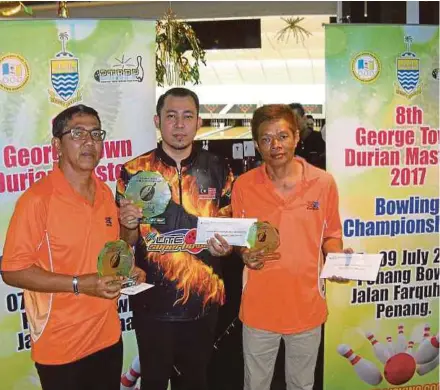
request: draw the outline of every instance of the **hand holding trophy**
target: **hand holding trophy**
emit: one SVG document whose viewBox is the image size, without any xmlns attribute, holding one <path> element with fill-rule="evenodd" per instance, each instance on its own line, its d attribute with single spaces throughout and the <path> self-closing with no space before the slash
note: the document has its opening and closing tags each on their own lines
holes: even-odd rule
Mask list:
<svg viewBox="0 0 440 390">
<path fill-rule="evenodd" d="M 275 252 L 278 248 L 280 244 L 280 239 L 278 230 L 268 222 L 260 222 L 260 221 L 253 224 L 249 234 L 249 240 L 250 248 L 242 250 L 242 257 L 244 262 L 249 268 L 257 270 L 264 267 L 265 262 L 278 260 L 280 258 L 280 254 Z"/>
</svg>

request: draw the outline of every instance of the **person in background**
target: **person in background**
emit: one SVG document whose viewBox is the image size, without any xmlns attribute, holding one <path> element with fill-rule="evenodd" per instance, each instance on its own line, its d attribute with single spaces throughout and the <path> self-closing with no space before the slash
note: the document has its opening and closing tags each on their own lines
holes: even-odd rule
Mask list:
<svg viewBox="0 0 440 390">
<path fill-rule="evenodd" d="M 314 121 L 314 117 L 312 115 L 308 114 L 306 116 L 306 126 L 307 130 L 311 133 L 311 132 L 315 131 L 314 128 L 315 123 Z"/>
<path fill-rule="evenodd" d="M 325 170 L 326 166 L 326 159 L 325 154 L 326 150 L 326 146 L 320 132 L 314 131 L 314 119 L 312 115 L 306 115 L 303 106 L 299 103 L 292 103 L 290 106 L 298 118 L 298 122 L 300 130 L 300 139 L 294 154 L 301 157 L 311 164 Z"/>
<path fill-rule="evenodd" d="M 251 124 L 253 138 L 264 164 L 240 176 L 234 184 L 232 195 L 233 217 L 256 218 L 260 221 L 267 221 L 279 231 L 280 245 L 275 254 L 243 248 L 239 249 L 245 266 L 244 285 L 239 317 L 243 323 L 243 337 L 245 390 L 269 390 L 271 383 L 276 359 L 281 338 L 285 341 L 285 363 L 287 390 L 312 390 L 318 350 L 321 340 L 321 328 L 327 317 L 324 282 L 319 277 L 325 256 L 329 253 L 353 253 L 351 249 L 343 249 L 342 232 L 338 206 L 338 192 L 333 176 L 313 166 L 293 153 L 299 141 L 299 119 L 287 105 L 268 105 L 258 108 L 254 113 Z M 330 279 L 339 282 L 338 278 Z"/>
<path fill-rule="evenodd" d="M 52 145 L 59 157 L 59 162 L 54 164 L 53 171 L 30 187 L 18 200 L 8 228 L 2 263 L 2 275 L 4 282 L 12 286 L 24 289 L 25 307 L 31 335 L 32 357 L 35 363 L 43 390 L 97 390 L 119 390 L 123 353 L 120 324 L 117 308 L 117 303 L 122 281 L 119 277 L 99 277 L 97 271 L 98 254 L 107 242 L 119 239 L 118 211 L 110 188 L 96 177 L 94 170 L 100 159 L 106 132 L 101 126 L 99 115 L 93 108 L 83 105 L 77 105 L 66 109 L 54 118 L 52 132 Z M 139 276 L 139 282 L 145 280 L 143 271 Z"/>
<path fill-rule="evenodd" d="M 219 235 L 209 240 L 207 244 L 194 245 L 198 216 L 211 217 L 231 216 L 230 198 L 233 176 L 221 159 L 205 150 L 196 148 L 193 141 L 202 122 L 199 116 L 199 100 L 195 93 L 185 88 L 172 88 L 162 95 L 157 102 L 157 114 L 154 118 L 155 126 L 160 129 L 162 140 L 158 147 L 126 163 L 122 169 L 117 185 L 117 200 L 121 206 L 120 216 L 122 235 L 129 243 L 136 246 L 136 264 L 146 271 L 148 282 L 155 285 L 152 289 L 131 298 L 130 303 L 133 310 L 133 319 L 139 351 L 142 390 L 166 390 L 175 369 L 181 374 L 178 378 L 180 389 L 195 390 L 207 390 L 207 369 L 213 347 L 218 308 L 225 301 L 224 283 L 221 277 L 221 257 L 231 253 L 232 247 Z M 165 210 L 151 221 L 142 220 L 142 211 L 124 197 L 131 178 L 143 172 L 155 172 L 160 181 L 166 182 L 171 194 Z M 158 193 L 162 200 L 167 195 Z M 172 379 L 172 389 L 177 384 Z"/>
</svg>

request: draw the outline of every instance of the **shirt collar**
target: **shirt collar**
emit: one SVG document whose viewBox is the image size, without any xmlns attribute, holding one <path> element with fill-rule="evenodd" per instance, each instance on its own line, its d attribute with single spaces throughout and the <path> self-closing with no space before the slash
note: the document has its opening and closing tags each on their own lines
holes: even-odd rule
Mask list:
<svg viewBox="0 0 440 390">
<path fill-rule="evenodd" d="M 86 199 L 76 191 L 74 189 L 70 183 L 69 183 L 61 169 L 59 167 L 58 163 L 54 163 L 52 172 L 51 179 L 55 188 L 63 194 L 68 196 L 77 197 L 78 201 L 82 201 L 88 203 Z M 103 198 L 102 185 L 103 184 L 93 171 L 91 175 L 95 183 L 95 197 L 94 204 L 98 205 L 102 202 Z"/>
<path fill-rule="evenodd" d="M 163 150 L 162 143 L 159 143 L 157 147 L 156 154 L 157 158 L 164 162 L 166 165 L 171 166 L 177 166 L 175 160 L 171 157 Z M 194 161 L 199 153 L 199 149 L 193 142 L 192 147 L 192 149 L 190 154 L 187 158 L 182 160 L 180 163 L 181 167 L 183 167 L 191 165 Z"/>
</svg>

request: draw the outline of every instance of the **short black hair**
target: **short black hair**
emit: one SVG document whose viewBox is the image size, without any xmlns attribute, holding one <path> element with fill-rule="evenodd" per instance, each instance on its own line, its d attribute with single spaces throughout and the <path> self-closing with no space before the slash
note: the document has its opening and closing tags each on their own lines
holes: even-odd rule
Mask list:
<svg viewBox="0 0 440 390">
<path fill-rule="evenodd" d="M 292 110 L 298 110 L 299 113 L 301 117 L 304 117 L 305 113 L 305 111 L 303 107 L 300 103 L 291 103 L 289 105 Z"/>
<path fill-rule="evenodd" d="M 314 120 L 314 117 L 311 115 L 310 114 L 306 115 L 307 120 L 308 119 L 310 119 Z"/>
<path fill-rule="evenodd" d="M 68 121 L 72 120 L 72 117 L 78 114 L 83 115 L 87 115 L 94 116 L 98 121 L 101 126 L 101 121 L 98 112 L 94 109 L 88 106 L 81 104 L 72 106 L 59 113 L 52 121 L 52 133 L 53 137 L 59 138 L 62 133 L 67 125 Z"/>
<path fill-rule="evenodd" d="M 181 87 L 178 87 L 170 89 L 160 96 L 157 103 L 156 108 L 156 112 L 159 117 L 160 117 L 160 113 L 164 105 L 166 97 L 168 96 L 183 97 L 190 97 L 194 100 L 195 106 L 196 104 L 197 115 L 199 115 L 199 106 L 200 108 L 199 100 L 198 96 L 192 91 L 186 88 Z"/>
</svg>

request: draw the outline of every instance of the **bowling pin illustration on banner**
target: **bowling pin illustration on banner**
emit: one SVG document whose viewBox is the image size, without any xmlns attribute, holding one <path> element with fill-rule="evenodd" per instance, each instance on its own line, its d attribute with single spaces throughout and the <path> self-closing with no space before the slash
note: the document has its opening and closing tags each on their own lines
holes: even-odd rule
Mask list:
<svg viewBox="0 0 440 390">
<path fill-rule="evenodd" d="M 367 338 L 370 342 L 373 347 L 375 355 L 384 365 L 391 355 L 387 346 L 383 345 L 376 340 L 374 336 L 371 332 L 367 332 L 366 335 Z"/>
<path fill-rule="evenodd" d="M 394 343 L 391 336 L 386 336 L 386 343 L 381 343 L 377 337 L 371 332 L 366 332 L 365 336 L 370 343 L 375 357 L 384 367 L 382 375 L 382 369 L 372 361 L 360 356 L 349 346 L 345 344 L 340 344 L 337 348 L 337 352 L 343 357 L 349 360 L 357 376 L 364 382 L 374 386 L 380 383 L 385 378 L 387 382 L 393 385 L 401 385 L 411 380 L 416 373 L 420 376 L 426 375 L 436 369 L 439 365 L 439 333 L 435 336 L 430 336 L 430 324 L 425 324 L 423 330 L 423 338 L 413 331 L 411 340 L 407 341 L 405 335 L 405 329 L 403 324 L 399 324 L 397 328 L 397 336 Z M 418 348 L 414 347 L 418 344 Z"/>
<path fill-rule="evenodd" d="M 363 381 L 371 385 L 375 386 L 382 382 L 383 377 L 381 373 L 377 367 L 371 362 L 354 353 L 350 346 L 344 344 L 340 344 L 337 349 L 339 354 L 349 360 L 359 378 Z"/>
<path fill-rule="evenodd" d="M 389 357 L 391 357 L 395 355 L 395 350 L 393 344 L 392 337 L 390 336 L 388 336 L 386 337 L 387 341 L 388 351 L 389 353 Z"/>
<path fill-rule="evenodd" d="M 432 371 L 439 366 L 439 355 L 437 355 L 437 357 L 433 360 L 427 363 L 419 365 L 419 366 L 417 369 L 417 373 L 421 376 L 422 376 Z"/>
<path fill-rule="evenodd" d="M 137 381 L 140 376 L 140 365 L 139 358 L 137 355 L 133 360 L 131 364 L 131 366 L 129 370 L 121 376 L 121 383 L 120 390 L 137 390 L 135 387 Z"/>
<path fill-rule="evenodd" d="M 425 338 L 419 346 L 418 350 L 416 352 L 415 356 L 417 364 L 425 364 L 432 361 L 438 357 L 439 353 L 439 334 L 430 338 Z"/>
<path fill-rule="evenodd" d="M 412 355 L 413 355 L 414 351 L 413 353 L 414 341 L 409 341 L 408 344 L 408 348 L 407 346 L 406 353 Z"/>
<path fill-rule="evenodd" d="M 407 342 L 406 338 L 404 334 L 404 326 L 403 324 L 399 324 L 398 329 L 398 334 L 395 347 L 395 352 L 396 354 L 401 353 L 406 351 L 407 347 Z"/>
</svg>

